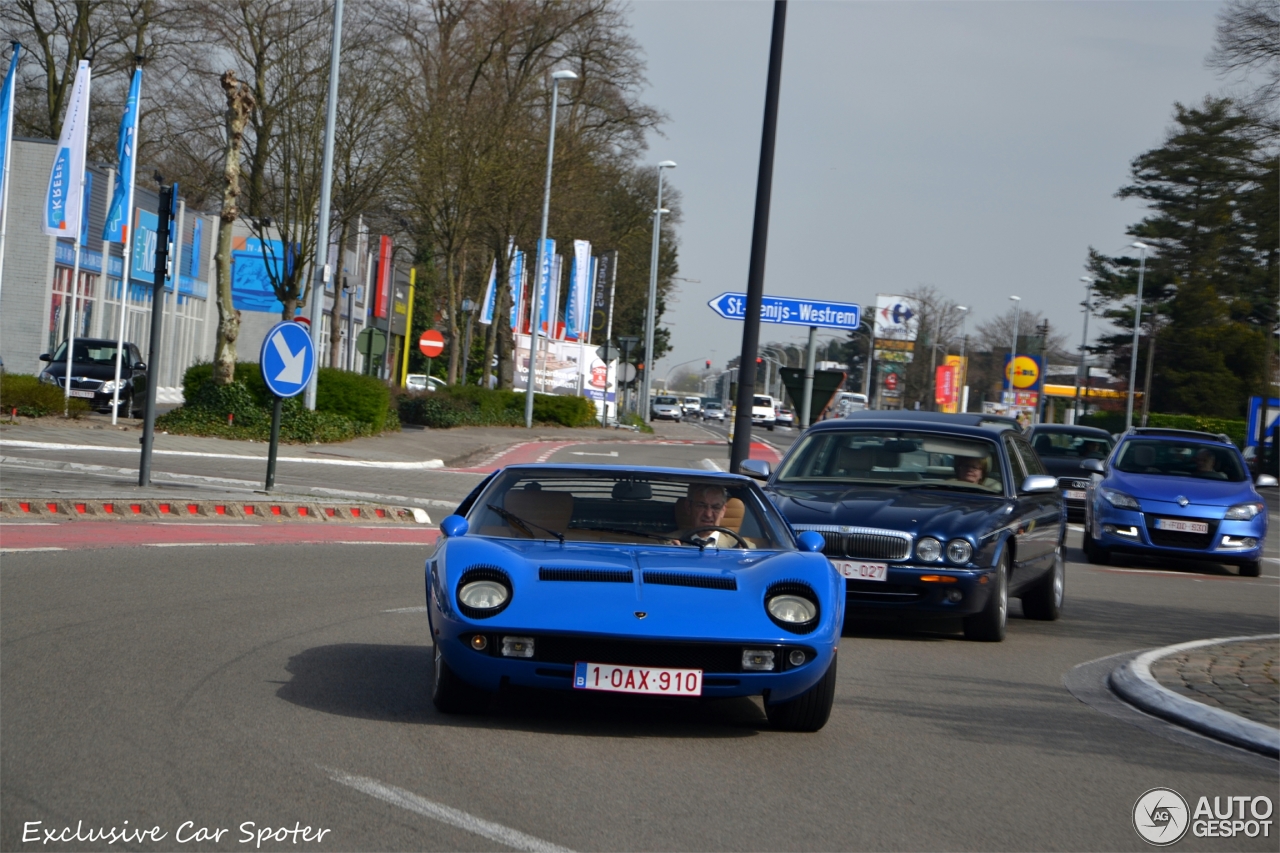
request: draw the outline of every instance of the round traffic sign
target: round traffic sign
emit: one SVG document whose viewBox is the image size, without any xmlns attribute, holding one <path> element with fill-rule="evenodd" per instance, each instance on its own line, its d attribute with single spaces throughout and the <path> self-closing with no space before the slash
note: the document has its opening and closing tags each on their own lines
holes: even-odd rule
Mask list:
<svg viewBox="0 0 1280 853">
<path fill-rule="evenodd" d="M 277 323 L 267 332 L 260 353 L 260 367 L 264 382 L 272 393 L 280 397 L 292 397 L 302 392 L 307 386 L 315 367 L 315 352 L 309 333 L 303 325 L 289 321 Z"/>
<path fill-rule="evenodd" d="M 433 358 L 437 356 L 443 351 L 444 345 L 444 341 L 441 333 L 435 330 L 425 330 L 421 336 L 419 342 L 419 348 L 426 357 Z"/>
<path fill-rule="evenodd" d="M 897 389 L 898 383 L 898 375 L 895 373 L 890 373 L 885 376 L 884 383 L 886 390 L 892 391 Z"/>
</svg>

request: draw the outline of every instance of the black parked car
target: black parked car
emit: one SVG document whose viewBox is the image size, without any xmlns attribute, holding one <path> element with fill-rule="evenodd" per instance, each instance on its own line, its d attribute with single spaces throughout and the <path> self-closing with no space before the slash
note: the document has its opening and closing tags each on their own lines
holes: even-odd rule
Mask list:
<svg viewBox="0 0 1280 853">
<path fill-rule="evenodd" d="M 111 412 L 113 398 L 117 344 L 115 340 L 85 338 L 75 340 L 73 358 L 70 396 L 84 398 L 98 411 Z M 121 387 L 118 393 L 120 417 L 142 417 L 148 379 L 147 368 L 135 343 L 125 343 L 121 365 Z M 40 381 L 60 387 L 64 386 L 67 368 L 66 356 L 67 344 L 64 340 L 53 355 L 41 354 L 40 360 L 49 363 L 39 375 Z"/>
<path fill-rule="evenodd" d="M 846 580 L 847 612 L 962 617 L 966 638 L 996 642 L 1004 638 L 1009 597 L 1020 597 L 1026 617 L 1056 620 L 1063 602 L 1065 582 L 1062 550 L 1065 522 L 1060 491 L 1023 435 L 1002 424 L 985 423 L 982 416 L 899 411 L 862 411 L 842 419 L 823 421 L 807 429 L 768 479 L 766 489 L 796 531 L 816 530 L 826 537 L 825 552 Z M 768 465 L 753 459 L 743 465 L 744 472 L 760 477 L 768 475 Z"/>
<path fill-rule="evenodd" d="M 1031 427 L 1026 436 L 1049 473 L 1058 478 L 1069 520 L 1084 521 L 1091 471 L 1083 467 L 1086 460 L 1102 460 L 1108 457 L 1114 444 L 1113 436 L 1101 429 L 1082 426 L 1051 424 L 1042 424 Z"/>
</svg>

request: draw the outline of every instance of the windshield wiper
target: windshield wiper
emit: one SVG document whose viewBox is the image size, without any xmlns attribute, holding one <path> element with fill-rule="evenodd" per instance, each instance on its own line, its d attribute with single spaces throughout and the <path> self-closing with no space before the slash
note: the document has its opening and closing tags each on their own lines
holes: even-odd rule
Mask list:
<svg viewBox="0 0 1280 853">
<path fill-rule="evenodd" d="M 564 535 L 558 532 L 521 518 L 503 508 L 497 506 L 492 504 L 486 504 L 487 508 L 491 510 L 497 514 L 507 522 L 513 522 L 521 527 L 525 533 L 532 538 L 534 535 L 530 527 L 536 528 L 545 532 L 553 536 L 563 545 L 565 539 Z"/>
<path fill-rule="evenodd" d="M 674 537 L 623 528 L 611 527 L 578 527 L 573 529 L 575 529 L 599 532 L 606 532 L 650 538 L 664 542 L 670 542 Z"/>
</svg>

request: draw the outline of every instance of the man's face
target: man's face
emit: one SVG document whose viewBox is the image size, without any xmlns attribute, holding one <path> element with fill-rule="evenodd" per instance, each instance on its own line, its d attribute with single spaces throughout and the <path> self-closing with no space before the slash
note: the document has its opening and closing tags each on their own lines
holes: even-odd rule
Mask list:
<svg viewBox="0 0 1280 853">
<path fill-rule="evenodd" d="M 693 511 L 695 524 L 702 526 L 720 526 L 725 513 L 726 497 L 723 491 L 716 489 L 705 489 L 693 492 L 690 498 L 690 506 Z"/>
<path fill-rule="evenodd" d="M 956 478 L 964 482 L 981 483 L 984 478 L 982 465 L 980 459 L 972 457 L 958 457 L 955 462 L 955 466 Z"/>
</svg>

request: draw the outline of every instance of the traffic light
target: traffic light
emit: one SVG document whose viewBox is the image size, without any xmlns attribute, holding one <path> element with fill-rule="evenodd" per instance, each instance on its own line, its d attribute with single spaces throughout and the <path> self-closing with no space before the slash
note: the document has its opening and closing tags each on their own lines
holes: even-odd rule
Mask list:
<svg viewBox="0 0 1280 853">
<path fill-rule="evenodd" d="M 711 361 L 712 360 L 708 359 L 705 361 L 705 365 L 706 369 L 710 369 L 711 367 Z"/>
<path fill-rule="evenodd" d="M 756 360 L 757 365 L 759 366 L 763 364 L 763 358 L 758 356 Z"/>
</svg>

